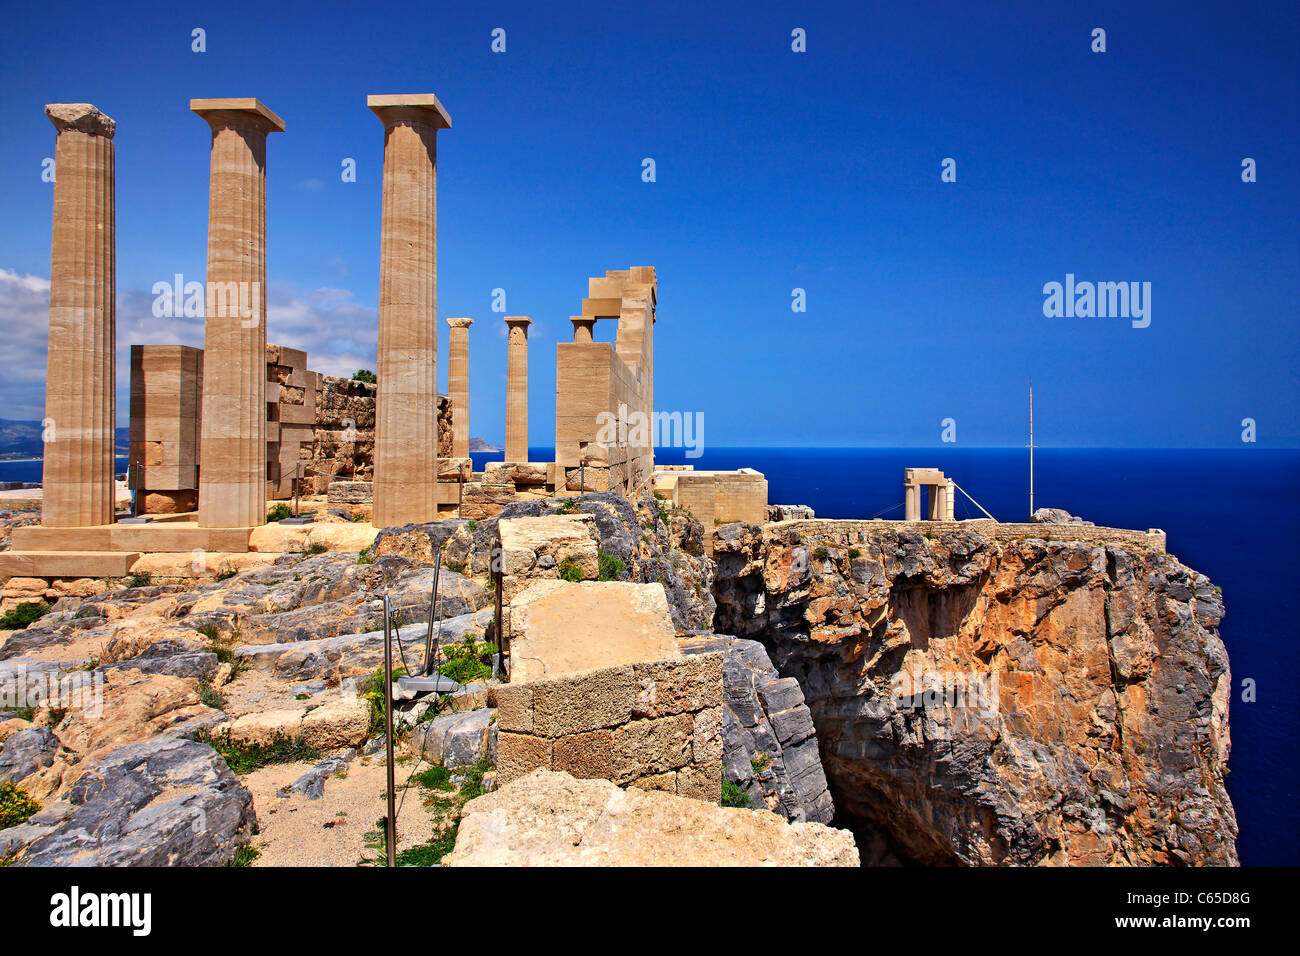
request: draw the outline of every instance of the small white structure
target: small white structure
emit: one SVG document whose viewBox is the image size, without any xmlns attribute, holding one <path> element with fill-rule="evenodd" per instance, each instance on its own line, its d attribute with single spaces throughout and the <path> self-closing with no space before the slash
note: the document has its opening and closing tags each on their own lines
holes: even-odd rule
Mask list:
<svg viewBox="0 0 1300 956">
<path fill-rule="evenodd" d="M 921 494 L 922 486 L 928 486 L 928 520 L 954 521 L 955 483 L 936 468 L 907 468 L 905 472 L 905 521 L 921 521 Z"/>
</svg>

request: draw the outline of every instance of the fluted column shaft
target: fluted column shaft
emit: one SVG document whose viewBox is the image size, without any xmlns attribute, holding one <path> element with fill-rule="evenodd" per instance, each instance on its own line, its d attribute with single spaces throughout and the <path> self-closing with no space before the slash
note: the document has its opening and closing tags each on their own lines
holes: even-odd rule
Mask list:
<svg viewBox="0 0 1300 956">
<path fill-rule="evenodd" d="M 468 328 L 474 323 L 468 318 L 449 318 L 447 322 L 450 328 L 448 380 L 448 391 L 452 404 L 452 457 L 469 458 L 469 412 L 468 361 Z"/>
<path fill-rule="evenodd" d="M 382 195 L 380 286 L 378 305 L 378 387 L 375 431 L 373 524 L 380 527 L 437 519 L 437 474 L 436 135 L 445 114 L 412 98 L 370 96 L 368 103 L 385 125 Z"/>
<path fill-rule="evenodd" d="M 527 317 L 508 317 L 504 318 L 508 327 L 506 421 L 504 460 L 508 462 L 528 462 L 528 351 L 527 330 L 532 321 Z"/>
<path fill-rule="evenodd" d="M 267 474 L 266 433 L 266 135 L 284 125 L 259 103 L 242 101 L 193 101 L 190 106 L 207 120 L 212 130 L 200 461 L 199 524 L 204 527 L 253 527 L 265 523 Z"/>
<path fill-rule="evenodd" d="M 49 526 L 80 527 L 109 524 L 114 520 L 115 377 L 115 185 L 114 122 L 89 104 L 50 104 L 45 111 L 57 129 L 50 290 L 50 310 L 44 436 L 42 524 Z"/>
</svg>

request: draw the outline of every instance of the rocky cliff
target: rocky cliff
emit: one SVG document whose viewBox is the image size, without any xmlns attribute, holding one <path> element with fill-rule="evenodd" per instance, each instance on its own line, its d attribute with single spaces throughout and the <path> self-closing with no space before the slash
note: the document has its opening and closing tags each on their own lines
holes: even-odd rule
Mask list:
<svg viewBox="0 0 1300 956">
<path fill-rule="evenodd" d="M 864 862 L 947 864 L 1236 864 L 1236 821 L 1224 784 L 1228 751 L 1229 664 L 1216 628 L 1224 613 L 1220 595 L 1208 579 L 1156 549 L 1070 541 L 1068 530 L 1044 527 L 1041 538 L 1003 540 L 955 527 L 920 530 L 896 524 L 807 520 L 721 527 L 715 532 L 717 631 L 763 641 L 782 676 L 797 678 L 811 710 L 840 824 L 857 829 Z"/>
</svg>

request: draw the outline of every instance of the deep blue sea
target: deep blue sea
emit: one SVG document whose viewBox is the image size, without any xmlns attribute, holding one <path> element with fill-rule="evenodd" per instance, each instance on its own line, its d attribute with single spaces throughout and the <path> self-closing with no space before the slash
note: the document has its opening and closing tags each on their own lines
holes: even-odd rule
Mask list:
<svg viewBox="0 0 1300 956">
<path fill-rule="evenodd" d="M 1231 707 L 1232 750 L 1228 783 L 1240 826 L 1239 854 L 1245 865 L 1300 865 L 1300 826 L 1296 823 L 1300 789 L 1299 723 L 1290 687 L 1300 676 L 1300 452 L 1243 448 L 1239 450 L 1037 450 L 1035 464 L 1036 506 L 1060 507 L 1103 526 L 1166 530 L 1169 552 L 1222 587 L 1227 615 L 1220 628 L 1230 656 L 1235 691 Z M 944 449 L 862 449 L 714 448 L 698 459 L 686 460 L 681 450 L 659 449 L 657 461 L 721 469 L 753 467 L 767 476 L 770 502 L 811 505 L 819 516 L 831 518 L 900 517 L 904 467 L 939 467 L 1001 521 L 1022 521 L 1028 517 L 1028 452 L 1017 449 Z M 0 480 L 40 481 L 40 463 L 0 462 Z M 1243 703 L 1241 685 L 1246 677 L 1256 681 L 1256 702 Z M 957 517 L 974 517 L 979 513 L 959 494 Z M 530 449 L 534 462 L 553 459 L 552 448 Z M 501 453 L 474 454 L 476 470 Z"/>
</svg>

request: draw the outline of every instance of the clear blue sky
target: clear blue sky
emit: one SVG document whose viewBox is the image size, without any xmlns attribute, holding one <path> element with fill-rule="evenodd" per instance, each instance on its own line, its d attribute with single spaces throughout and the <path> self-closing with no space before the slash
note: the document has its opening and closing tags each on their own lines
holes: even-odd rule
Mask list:
<svg viewBox="0 0 1300 956">
<path fill-rule="evenodd" d="M 1023 445 L 1026 380 L 1034 378 L 1039 442 L 1050 446 L 1239 446 L 1242 418 L 1256 419 L 1260 446 L 1300 445 L 1296 377 L 1300 194 L 1300 14 L 1295 3 L 672 4 L 256 3 L 8 4 L 0 45 L 0 351 L 0 418 L 40 418 L 52 187 L 39 177 L 55 140 L 44 103 L 89 100 L 117 120 L 118 343 L 201 340 L 201 323 L 151 318 L 149 288 L 176 273 L 204 278 L 209 132 L 188 107 L 190 97 L 258 96 L 288 123 L 268 146 L 270 339 L 309 347 L 312 368 L 373 367 L 378 271 L 382 127 L 365 106 L 366 93 L 436 92 L 455 123 L 439 135 L 439 381 L 445 389 L 446 315 L 471 315 L 471 432 L 499 442 L 503 431 L 505 339 L 490 293 L 504 287 L 509 312 L 534 317 L 530 373 L 531 443 L 549 445 L 554 427 L 554 342 L 567 339 L 589 275 L 645 263 L 658 267 L 657 407 L 705 414 L 707 444 L 938 445 L 942 418 L 955 418 L 960 445 Z M 1088 280 L 1152 282 L 1152 323 L 1044 317 L 1042 286 L 1070 272 Z M 939 181 L 944 157 L 957 159 L 957 183 Z M 1242 158 L 1257 160 L 1258 183 L 1241 182 Z M 1092 28 L 1106 28 L 1107 53 L 1090 51 Z M 341 161 L 356 158 L 358 182 L 341 182 Z M 207 53 L 191 52 L 192 28 L 206 29 Z M 506 29 L 507 53 L 490 52 L 494 27 Z M 642 158 L 657 161 L 657 183 L 641 182 Z M 793 28 L 807 30 L 807 53 L 791 52 Z M 790 311 L 793 288 L 806 289 L 807 313 Z"/>
</svg>

